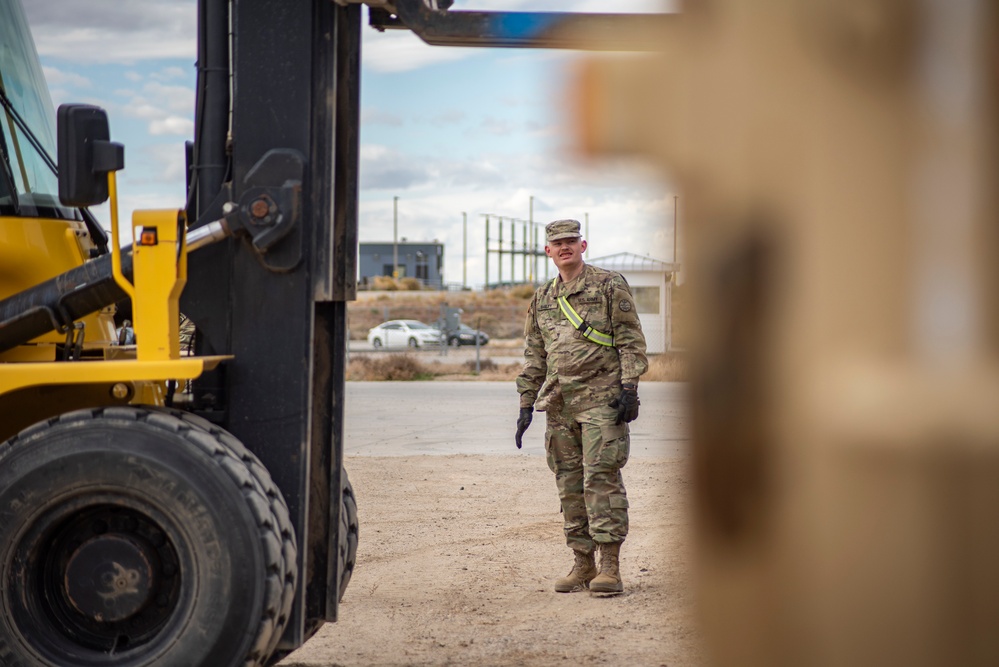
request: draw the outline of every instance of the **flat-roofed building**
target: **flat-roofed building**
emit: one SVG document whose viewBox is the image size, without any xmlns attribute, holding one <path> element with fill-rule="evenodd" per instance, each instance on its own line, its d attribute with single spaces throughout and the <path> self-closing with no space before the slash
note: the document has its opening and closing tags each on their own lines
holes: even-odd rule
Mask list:
<svg viewBox="0 0 999 667">
<path fill-rule="evenodd" d="M 674 274 L 679 271 L 680 265 L 676 263 L 666 262 L 628 252 L 621 253 L 585 260 L 588 264 L 621 273 L 627 281 L 635 297 L 635 301 L 649 353 L 662 353 L 673 350 L 671 325 L 672 297 L 672 287 L 675 281 Z"/>
<path fill-rule="evenodd" d="M 443 289 L 443 273 L 444 245 L 436 241 L 428 242 L 415 242 L 403 240 L 395 244 L 391 242 L 362 242 L 358 244 L 359 286 L 363 289 L 369 288 L 372 278 L 376 276 L 393 276 L 394 251 L 398 252 L 398 278 L 412 277 L 418 279 L 425 286 L 434 289 Z"/>
</svg>

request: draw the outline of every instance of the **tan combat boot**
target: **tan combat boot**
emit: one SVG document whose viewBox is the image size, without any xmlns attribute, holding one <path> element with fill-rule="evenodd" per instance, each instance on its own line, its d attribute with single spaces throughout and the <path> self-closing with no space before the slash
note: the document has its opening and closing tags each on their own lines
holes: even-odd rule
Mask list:
<svg viewBox="0 0 999 667">
<path fill-rule="evenodd" d="M 619 555 L 621 543 L 609 543 L 600 545 L 600 573 L 590 581 L 589 589 L 591 593 L 622 593 L 624 589 L 619 570 Z"/>
<path fill-rule="evenodd" d="M 597 574 L 597 570 L 593 553 L 584 553 L 579 551 L 575 551 L 575 562 L 573 568 L 567 576 L 556 581 L 554 588 L 556 592 L 560 592 L 565 593 L 585 590 L 590 582 Z"/>
</svg>

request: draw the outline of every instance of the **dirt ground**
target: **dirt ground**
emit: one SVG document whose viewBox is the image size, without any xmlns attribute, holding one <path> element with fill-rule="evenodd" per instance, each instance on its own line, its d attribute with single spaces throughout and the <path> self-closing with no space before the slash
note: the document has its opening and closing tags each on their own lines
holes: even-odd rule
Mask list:
<svg viewBox="0 0 999 667">
<path fill-rule="evenodd" d="M 685 459 L 632 459 L 624 470 L 630 501 L 631 532 L 622 550 L 622 572 L 627 592 L 619 597 L 598 597 L 585 593 L 559 594 L 552 591 L 552 582 L 571 568 L 571 552 L 565 547 L 554 480 L 542 457 L 521 455 L 461 455 L 400 457 L 348 456 L 346 465 L 359 502 L 360 539 L 357 568 L 340 607 L 340 622 L 325 625 L 307 644 L 280 663 L 281 667 L 386 666 L 598 665 L 677 666 L 704 664 L 695 625 L 689 577 L 690 549 L 688 510 L 689 476 Z"/>
</svg>

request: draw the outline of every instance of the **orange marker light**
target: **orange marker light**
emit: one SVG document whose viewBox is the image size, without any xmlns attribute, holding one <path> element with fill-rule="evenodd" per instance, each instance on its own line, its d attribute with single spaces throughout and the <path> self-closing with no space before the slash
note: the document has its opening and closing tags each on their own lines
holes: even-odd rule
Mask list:
<svg viewBox="0 0 999 667">
<path fill-rule="evenodd" d="M 139 245 L 146 246 L 154 246 L 158 244 L 158 236 L 156 227 L 143 227 L 140 234 L 139 241 Z"/>
</svg>

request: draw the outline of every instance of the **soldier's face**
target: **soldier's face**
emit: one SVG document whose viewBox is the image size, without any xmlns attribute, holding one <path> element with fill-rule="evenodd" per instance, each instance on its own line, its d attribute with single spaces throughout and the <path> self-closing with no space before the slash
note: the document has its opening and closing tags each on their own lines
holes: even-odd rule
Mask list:
<svg viewBox="0 0 999 667">
<path fill-rule="evenodd" d="M 579 238 L 565 238 L 549 242 L 545 247 L 545 251 L 548 256 L 552 258 L 557 268 L 561 270 L 566 269 L 572 269 L 582 263 L 582 255 L 585 251 L 587 246 L 586 241 Z"/>
</svg>

